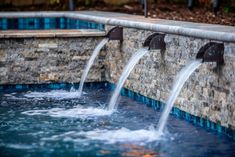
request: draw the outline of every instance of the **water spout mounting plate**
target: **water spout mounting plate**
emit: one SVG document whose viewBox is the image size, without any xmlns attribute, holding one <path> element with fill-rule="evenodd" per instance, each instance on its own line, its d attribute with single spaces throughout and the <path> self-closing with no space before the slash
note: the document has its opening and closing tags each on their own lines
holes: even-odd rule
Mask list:
<svg viewBox="0 0 235 157">
<path fill-rule="evenodd" d="M 144 41 L 143 46 L 144 47 L 149 47 L 150 50 L 157 49 L 164 50 L 166 49 L 166 45 L 164 41 L 165 35 L 166 34 L 155 33 L 151 35 Z"/>
<path fill-rule="evenodd" d="M 108 40 L 118 40 L 123 41 L 123 27 L 122 27 L 117 26 L 113 28 L 107 33 L 106 37 L 110 39 Z"/>
<path fill-rule="evenodd" d="M 196 57 L 198 59 L 202 59 L 203 62 L 217 62 L 219 64 L 224 64 L 224 56 L 223 58 L 224 52 L 224 44 L 222 43 L 210 42 L 205 45 L 201 47 Z"/>
</svg>

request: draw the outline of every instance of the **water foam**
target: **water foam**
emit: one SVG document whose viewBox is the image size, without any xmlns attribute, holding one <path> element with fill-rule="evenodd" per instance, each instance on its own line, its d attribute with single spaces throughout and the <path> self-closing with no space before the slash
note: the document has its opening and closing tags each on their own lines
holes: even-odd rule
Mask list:
<svg viewBox="0 0 235 157">
<path fill-rule="evenodd" d="M 22 144 L 0 144 L 1 147 L 12 148 L 13 149 L 28 150 L 35 148 L 35 146 Z"/>
<path fill-rule="evenodd" d="M 143 143 L 152 142 L 158 140 L 158 137 L 155 130 L 153 129 L 154 130 L 149 129 L 149 130 L 144 129 L 136 130 L 130 130 L 126 128 L 120 128 L 122 129 L 114 130 L 102 130 L 98 129 L 91 131 L 86 132 L 82 132 L 78 133 L 78 135 L 83 136 L 91 140 L 96 140 L 105 141 L 108 143 L 127 142 L 145 142 Z"/>
<path fill-rule="evenodd" d="M 75 90 L 65 91 L 67 90 L 51 90 L 53 91 L 45 92 L 31 92 L 24 94 L 25 97 L 30 98 L 44 98 L 59 99 L 59 100 L 66 99 L 74 99 L 79 97 L 79 93 Z"/>
<path fill-rule="evenodd" d="M 38 115 L 45 116 L 49 116 L 59 118 L 82 118 L 80 119 L 92 118 L 100 116 L 105 116 L 110 115 L 113 113 L 109 111 L 108 111 L 103 108 L 97 108 L 91 107 L 85 108 L 81 106 L 77 106 L 75 107 L 70 109 L 60 108 L 55 108 L 43 110 L 31 110 L 22 112 L 22 114 L 30 115 L 31 116 Z"/>
<path fill-rule="evenodd" d="M 57 135 L 52 136 L 48 138 L 43 138 L 42 140 L 56 141 L 57 140 L 63 139 L 67 141 L 78 142 L 80 142 L 86 140 L 90 141 L 91 140 L 96 141 L 94 140 L 101 141 L 102 141 L 109 144 L 120 143 L 129 143 L 129 142 L 133 143 L 137 143 L 141 145 L 143 145 L 147 143 L 152 142 L 159 140 L 163 140 L 163 137 L 160 137 L 153 128 L 136 130 L 132 130 L 125 128 L 119 128 L 121 129 L 113 130 L 101 129 L 97 129 L 90 131 L 84 131 L 78 132 L 74 131 L 70 131 L 63 134 Z"/>
</svg>

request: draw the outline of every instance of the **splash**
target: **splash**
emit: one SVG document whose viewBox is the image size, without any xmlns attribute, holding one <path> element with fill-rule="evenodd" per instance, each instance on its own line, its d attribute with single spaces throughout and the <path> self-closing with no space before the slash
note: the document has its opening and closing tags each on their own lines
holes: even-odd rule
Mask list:
<svg viewBox="0 0 235 157">
<path fill-rule="evenodd" d="M 156 141 L 158 138 L 154 129 L 150 130 L 145 129 L 135 130 L 130 130 L 126 128 L 120 128 L 122 129 L 114 130 L 104 130 L 96 129 L 92 131 L 78 133 L 79 136 L 83 136 L 91 140 L 97 140 L 104 141 L 108 143 L 127 142 L 141 142 L 146 143 Z"/>
<path fill-rule="evenodd" d="M 117 84 L 117 87 L 116 87 L 114 92 L 109 102 L 108 109 L 108 110 L 113 111 L 116 107 L 117 100 L 121 90 L 126 80 L 133 69 L 134 67 L 143 56 L 148 52 L 148 48 L 142 48 L 138 50 L 130 59 L 125 67 Z"/>
<path fill-rule="evenodd" d="M 153 142 L 159 140 L 164 140 L 165 137 L 163 137 L 157 136 L 156 132 L 152 126 L 150 126 L 149 129 L 129 130 L 131 129 L 123 128 L 125 127 L 116 130 L 98 129 L 97 129 L 90 131 L 80 131 L 82 132 L 71 131 L 58 135 L 54 135 L 50 137 L 46 138 L 43 138 L 44 141 L 54 141 L 62 139 L 66 139 L 66 141 L 79 142 L 81 142 L 81 140 L 89 140 L 87 141 L 93 140 L 102 141 L 109 144 L 120 143 L 129 143 L 129 142 L 133 143 L 137 143 L 141 145 L 144 145 L 150 142 Z"/>
<path fill-rule="evenodd" d="M 106 110 L 103 108 L 96 108 L 92 107 L 84 108 L 81 106 L 77 106 L 75 107 L 70 109 L 62 108 L 56 108 L 41 110 L 31 110 L 22 112 L 22 114 L 24 114 L 32 116 L 38 115 L 43 116 L 47 116 L 59 118 L 78 118 L 82 119 L 93 118 L 101 116 L 106 116 L 112 114 L 111 112 Z"/>
<path fill-rule="evenodd" d="M 24 97 L 29 98 L 48 98 L 61 100 L 64 99 L 71 99 L 78 98 L 79 96 L 78 92 L 75 90 L 73 90 L 72 87 L 70 91 L 62 90 L 54 90 L 47 92 L 31 92 L 24 94 Z"/>
</svg>

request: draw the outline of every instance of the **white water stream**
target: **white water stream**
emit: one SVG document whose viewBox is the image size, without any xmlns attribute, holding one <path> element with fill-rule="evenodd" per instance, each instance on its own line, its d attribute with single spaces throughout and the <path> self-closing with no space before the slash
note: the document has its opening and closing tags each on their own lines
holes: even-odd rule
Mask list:
<svg viewBox="0 0 235 157">
<path fill-rule="evenodd" d="M 202 63 L 202 61 L 200 60 L 193 60 L 193 61 L 186 65 L 180 72 L 177 76 L 172 89 L 170 96 L 167 101 L 163 112 L 160 118 L 157 129 L 157 133 L 160 135 L 162 135 L 169 116 L 171 110 L 173 106 L 175 101 L 179 94 L 183 86 L 190 76 Z"/>
<path fill-rule="evenodd" d="M 130 59 L 124 69 L 121 75 L 121 76 L 118 81 L 117 85 L 113 94 L 109 102 L 108 109 L 108 110 L 113 111 L 115 109 L 116 109 L 117 100 L 121 90 L 126 80 L 133 69 L 134 67 L 143 56 L 148 52 L 148 48 L 142 48 L 138 50 Z"/>
<path fill-rule="evenodd" d="M 81 78 L 78 91 L 78 97 L 81 97 L 84 83 L 87 77 L 89 71 L 94 62 L 95 58 L 96 58 L 100 51 L 109 40 L 108 38 L 104 38 L 96 47 L 93 52 L 92 55 L 88 61 L 84 69 L 84 71 Z"/>
</svg>

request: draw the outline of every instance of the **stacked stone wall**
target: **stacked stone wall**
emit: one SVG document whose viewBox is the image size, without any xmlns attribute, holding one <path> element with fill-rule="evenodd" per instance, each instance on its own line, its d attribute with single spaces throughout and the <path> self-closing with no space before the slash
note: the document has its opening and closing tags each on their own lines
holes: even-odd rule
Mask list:
<svg viewBox="0 0 235 157">
<path fill-rule="evenodd" d="M 98 42 L 103 39 L 100 37 L 91 37 L 87 38 L 41 38 L 19 39 L 0 39 L 0 84 L 30 84 L 39 83 L 62 82 L 79 82 L 86 62 L 89 58 Z M 91 82 L 95 81 L 102 81 L 104 78 L 104 72 L 103 61 L 105 53 L 101 52 L 90 72 L 87 81 Z"/>
<path fill-rule="evenodd" d="M 235 98 L 234 100 L 235 92 L 235 44 L 231 43 L 225 43 L 225 53 L 224 57 L 225 61 L 225 65 L 222 70 L 222 73 L 217 73 L 215 69 L 217 63 L 203 63 L 189 79 L 184 86 L 176 102 L 176 106 L 182 110 L 197 116 L 205 118 L 229 128 L 235 129 Z M 141 59 L 139 63 L 135 67 L 125 84 L 125 87 L 139 93 L 151 98 L 166 102 L 177 74 L 187 63 L 196 58 L 197 53 L 201 46 L 210 41 L 203 39 L 198 39 L 176 35 L 166 35 L 165 39 L 166 45 L 166 51 L 164 57 L 164 61 L 159 51 L 151 51 Z M 124 29 L 124 40 L 120 48 L 119 43 L 115 41 L 108 44 L 107 50 L 107 54 L 105 62 L 106 70 L 106 78 L 109 82 L 116 83 L 124 67 L 133 53 L 140 49 L 144 40 L 154 32 L 132 29 Z"/>
</svg>

